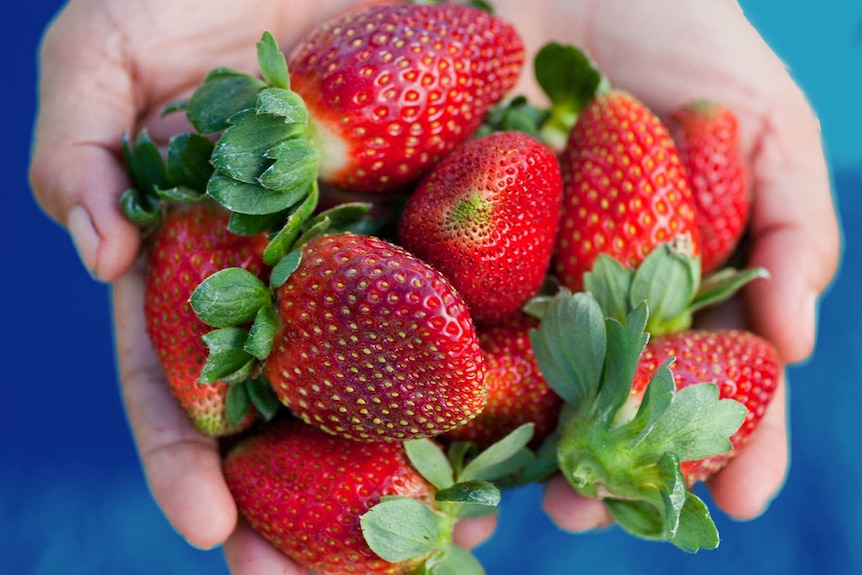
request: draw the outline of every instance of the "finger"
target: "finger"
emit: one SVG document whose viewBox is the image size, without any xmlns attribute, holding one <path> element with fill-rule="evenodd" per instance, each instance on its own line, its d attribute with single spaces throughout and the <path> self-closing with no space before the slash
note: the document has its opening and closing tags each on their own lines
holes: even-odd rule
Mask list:
<svg viewBox="0 0 862 575">
<path fill-rule="evenodd" d="M 145 330 L 143 312 L 144 282 L 141 266 L 136 266 L 114 283 L 113 292 L 116 333 L 115 337 L 121 384 L 128 417 L 151 492 L 170 523 L 192 546 L 208 549 L 224 542 L 235 528 L 237 517 L 236 507 L 222 475 L 220 454 L 216 441 L 197 432 L 177 403 L 165 380 L 157 358 L 149 343 Z"/>
<path fill-rule="evenodd" d="M 118 196 L 128 184 L 120 159 L 121 134 L 132 127 L 135 119 L 131 78 L 123 60 L 117 34 L 109 20 L 98 9 L 82 16 L 79 4 L 72 3 L 46 34 L 41 50 L 40 105 L 30 170 L 30 179 L 35 196 L 44 210 L 60 224 L 68 227 L 83 263 L 95 277 L 111 282 L 130 266 L 138 250 L 139 235 L 135 227 L 123 217 L 118 206 Z"/>
<path fill-rule="evenodd" d="M 715 504 L 732 517 L 739 519 L 753 519 L 762 514 L 783 486 L 788 469 L 788 436 L 786 414 L 787 407 L 786 376 L 782 374 L 774 397 L 763 418 L 747 444 L 741 449 L 735 459 L 724 469 L 708 482 Z"/>
<path fill-rule="evenodd" d="M 223 548 L 226 562 L 232 575 L 307 575 L 309 571 L 297 565 L 258 534 L 244 521 L 240 519 L 234 532 L 225 543 Z"/>
<path fill-rule="evenodd" d="M 606 506 L 599 500 L 586 498 L 575 492 L 568 484 L 562 476 L 556 476 L 546 483 L 542 507 L 555 524 L 565 531 L 574 532 L 581 532 L 606 527 L 614 522 Z"/>
<path fill-rule="evenodd" d="M 817 300 L 834 276 L 839 262 L 839 236 L 837 218 L 832 200 L 827 166 L 822 148 L 818 123 L 800 89 L 787 77 L 786 85 L 777 87 L 776 100 L 768 109 L 760 139 L 754 153 L 754 177 L 755 195 L 751 218 L 752 250 L 749 264 L 766 268 L 772 277 L 769 281 L 753 283 L 746 291 L 746 300 L 752 327 L 775 344 L 785 361 L 792 363 L 803 359 L 811 353 L 815 341 Z"/>
<path fill-rule="evenodd" d="M 493 533 L 496 528 L 497 522 L 496 516 L 488 516 L 462 520 L 457 523 L 455 527 L 453 536 L 455 543 L 465 548 L 470 549 L 479 545 L 488 539 Z"/>
</svg>

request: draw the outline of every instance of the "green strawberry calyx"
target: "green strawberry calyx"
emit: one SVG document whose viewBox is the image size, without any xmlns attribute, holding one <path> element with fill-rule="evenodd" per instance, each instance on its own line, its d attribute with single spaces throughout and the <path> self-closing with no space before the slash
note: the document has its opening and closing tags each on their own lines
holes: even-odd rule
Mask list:
<svg viewBox="0 0 862 575">
<path fill-rule="evenodd" d="M 645 302 L 650 312 L 646 330 L 655 337 L 690 328 L 694 314 L 702 309 L 719 304 L 729 299 L 751 281 L 770 277 L 764 268 L 749 268 L 740 270 L 728 267 L 702 278 L 699 258 L 691 255 L 686 237 L 681 237 L 674 241 L 662 244 L 655 248 L 636 269 L 629 268 L 605 253 L 597 257 L 591 270 L 584 275 L 585 290 L 594 296 L 606 316 L 624 322 L 637 306 Z M 541 319 L 551 296 L 543 295 L 528 304 L 527 312 Z"/>
<path fill-rule="evenodd" d="M 161 221 L 166 207 L 172 204 L 193 203 L 204 199 L 207 183 L 214 169 L 208 161 L 213 149 L 213 143 L 206 137 L 196 134 L 182 134 L 175 136 L 169 141 L 165 158 L 146 130 L 141 130 L 133 140 L 127 133 L 123 138 L 123 150 L 126 168 L 133 185 L 122 193 L 120 199 L 121 210 L 131 222 L 142 228 L 147 228 Z"/>
<path fill-rule="evenodd" d="M 583 496 L 602 499 L 619 525 L 635 536 L 650 540 L 667 541 L 689 552 L 718 547 L 718 533 L 706 504 L 687 488 L 679 463 L 720 454 L 731 450 L 730 436 L 741 426 L 748 410 L 734 400 L 720 400 L 716 384 L 698 383 L 677 391 L 670 361 L 658 368 L 637 408 L 631 393 L 632 381 L 649 335 L 645 330 L 649 313 L 647 303 L 639 303 L 622 322 L 605 316 L 597 299 L 591 293 L 573 293 L 563 289 L 550 300 L 538 328 L 531 333 L 531 341 L 540 369 L 551 387 L 567 402 L 560 419 L 557 452 L 559 468 L 572 487 Z"/>
<path fill-rule="evenodd" d="M 477 137 L 491 132 L 514 130 L 526 133 L 542 141 L 552 149 L 559 151 L 564 148 L 570 132 L 584 107 L 597 96 L 611 89 L 609 81 L 585 52 L 576 46 L 549 42 L 538 51 L 534 59 L 534 73 L 536 81 L 545 94 L 549 102 L 548 107 L 539 107 L 532 104 L 523 96 L 517 96 L 489 110 Z"/>
<path fill-rule="evenodd" d="M 623 323 L 639 304 L 645 303 L 650 311 L 645 330 L 655 337 L 691 328 L 695 313 L 728 300 L 753 280 L 769 278 L 768 270 L 760 267 L 741 269 L 726 267 L 702 279 L 699 257 L 692 256 L 687 237 L 682 236 L 673 241 L 658 245 L 635 270 L 625 266 L 611 256 L 602 253 L 597 257 L 591 270 L 583 275 L 585 290 L 594 296 L 605 315 Z M 558 286 L 554 286 L 550 293 L 543 293 L 532 298 L 523 308 L 525 313 L 542 320 Z"/>
<path fill-rule="evenodd" d="M 469 460 L 465 460 L 463 450 L 450 450 L 448 456 L 433 440 L 425 438 L 405 441 L 404 446 L 408 458 L 417 471 L 436 488 L 434 508 L 412 498 L 404 496 L 387 497 L 362 515 L 360 520 L 362 532 L 369 547 L 382 559 L 395 563 L 420 559 L 423 563 L 420 573 L 430 575 L 480 575 L 485 572 L 476 558 L 467 550 L 455 544 L 452 538 L 454 526 L 459 519 L 494 513 L 501 498 L 501 492 L 496 483 L 517 472 L 525 463 L 524 453 L 533 435 L 533 424 L 525 424 Z"/>
</svg>

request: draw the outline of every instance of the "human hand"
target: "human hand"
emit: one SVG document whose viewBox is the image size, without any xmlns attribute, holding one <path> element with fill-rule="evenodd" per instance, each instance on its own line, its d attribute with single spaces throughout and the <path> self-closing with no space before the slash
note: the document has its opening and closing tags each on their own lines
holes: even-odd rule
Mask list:
<svg viewBox="0 0 862 575">
<path fill-rule="evenodd" d="M 782 63 L 746 19 L 737 3 L 724 0 L 707 0 L 697 3 L 614 0 L 547 3 L 545 12 L 537 13 L 536 6 L 498 0 L 499 12 L 526 25 L 522 30 L 531 53 L 550 39 L 576 45 L 586 50 L 615 87 L 630 91 L 661 116 L 694 99 L 708 98 L 725 104 L 739 116 L 743 153 L 750 159 L 754 186 L 750 230 L 752 239 L 749 265 L 767 268 L 771 279 L 756 281 L 745 288 L 743 298 L 712 312 L 702 325 L 745 326 L 773 342 L 785 364 L 808 358 L 815 344 L 817 300 L 834 275 L 839 257 L 838 229 L 817 120 L 803 94 Z M 715 501 L 728 515 L 744 520 L 759 515 L 782 486 L 787 469 L 786 382 L 783 376 L 771 405 L 754 436 L 738 457 L 708 483 Z M 567 530 L 581 531 L 612 522 L 603 504 L 577 496 L 563 479 L 557 476 L 547 487 L 544 507 L 554 521 Z M 528 74 L 520 92 L 539 98 Z"/>
<path fill-rule="evenodd" d="M 351 4 L 344 0 L 287 3 L 274 0 L 237 3 L 226 0 L 205 3 L 197 0 L 155 0 L 145 3 L 113 2 L 109 0 L 72 0 L 47 30 L 41 56 L 40 110 L 30 176 L 36 198 L 48 214 L 69 230 L 82 261 L 97 279 L 112 283 L 116 347 L 122 391 L 131 427 L 151 493 L 173 527 L 193 546 L 207 549 L 223 543 L 227 564 L 236 575 L 274 572 L 296 574 L 305 572 L 263 540 L 241 520 L 222 474 L 218 442 L 197 432 L 173 397 L 145 330 L 143 311 L 145 263 L 138 258 L 142 241 L 139 232 L 120 212 L 118 198 L 129 182 L 121 161 L 122 133 L 146 129 L 157 144 L 165 144 L 172 135 L 190 130 L 181 114 L 159 117 L 164 105 L 187 96 L 213 67 L 224 66 L 253 73 L 257 66 L 255 45 L 263 30 L 271 30 L 288 48 L 312 25 Z M 456 536 L 460 545 L 471 546 L 488 537 L 495 524 L 493 518 L 459 524 Z"/>
</svg>

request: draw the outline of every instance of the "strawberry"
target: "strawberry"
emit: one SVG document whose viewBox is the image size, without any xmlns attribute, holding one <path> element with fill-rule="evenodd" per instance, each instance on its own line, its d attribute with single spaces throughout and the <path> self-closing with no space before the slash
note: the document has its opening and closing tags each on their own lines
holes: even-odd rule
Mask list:
<svg viewBox="0 0 862 575">
<path fill-rule="evenodd" d="M 263 363 L 264 371 L 280 401 L 305 420 L 329 432 L 360 441 L 388 441 L 437 435 L 464 423 L 482 410 L 487 400 L 483 383 L 485 366 L 474 325 L 462 299 L 442 274 L 396 245 L 374 237 L 345 232 L 313 237 L 284 259 L 291 265 L 280 262 L 273 271 L 274 293 L 250 272 L 236 268 L 220 271 L 199 286 L 190 300 L 200 319 L 238 335 L 234 347 L 226 346 L 213 362 L 227 370 L 255 358 Z M 254 321 L 249 331 L 238 333 L 230 326 Z"/>
<path fill-rule="evenodd" d="M 668 124 L 679 154 L 692 191 L 695 205 L 695 215 L 701 243 L 702 273 L 707 274 L 717 269 L 733 252 L 745 230 L 750 212 L 747 171 L 740 150 L 740 142 L 737 117 L 729 108 L 717 103 L 703 100 L 680 107 L 671 114 Z"/>
<path fill-rule="evenodd" d="M 572 487 L 583 496 L 602 500 L 618 524 L 633 535 L 650 540 L 667 541 L 687 551 L 716 547 L 720 541 L 705 503 L 689 489 L 692 480 L 703 476 L 735 449 L 733 439 L 744 437 L 759 418 L 774 388 L 777 367 L 774 354 L 759 342 L 739 334 L 706 336 L 678 335 L 646 351 L 648 305 L 640 302 L 623 321 L 606 317 L 598 300 L 589 292 L 574 293 L 562 288 L 548 303 L 538 328 L 530 336 L 538 365 L 552 389 L 566 401 L 559 423 L 556 450 L 558 468 Z M 679 354 L 679 372 L 669 358 L 671 353 Z M 753 413 L 737 399 L 747 402 Z"/>
<path fill-rule="evenodd" d="M 474 420 L 445 434 L 444 439 L 473 441 L 477 446 L 485 448 L 497 441 L 521 425 L 531 422 L 534 426 L 533 445 L 537 445 L 555 429 L 562 404 L 561 400 L 548 385 L 538 368 L 529 339 L 529 331 L 537 327 L 538 321 L 526 315 L 519 315 L 506 323 L 479 329 L 479 339 L 487 367 L 485 385 L 488 395 L 488 405 Z"/>
<path fill-rule="evenodd" d="M 720 331 L 683 331 L 652 339 L 641 357 L 632 387 L 631 407 L 635 408 L 641 402 L 648 383 L 659 367 L 672 358 L 671 366 L 677 391 L 695 383 L 713 382 L 717 385 L 721 399 L 732 399 L 744 405 L 749 410 L 743 424 L 730 438 L 733 449 L 719 455 L 699 460 L 681 462 L 682 471 L 689 485 L 706 479 L 724 466 L 744 444 L 757 426 L 773 396 L 777 385 L 779 366 L 777 353 L 771 344 L 750 332 L 738 330 Z"/>
<path fill-rule="evenodd" d="M 659 245 L 682 239 L 689 256 L 696 257 L 700 251 L 693 200 L 677 151 L 667 129 L 654 113 L 630 94 L 613 89 L 598 95 L 585 107 L 571 132 L 560 160 L 564 189 L 563 212 L 554 260 L 556 273 L 565 286 L 576 292 L 583 288 L 583 275 L 590 270 L 598 254 L 608 254 L 627 267 L 635 267 Z"/>
<path fill-rule="evenodd" d="M 294 561 L 317 575 L 447 573 L 478 575 L 485 573 L 471 553 L 452 543 L 452 528 L 467 508 L 490 510 L 499 502 L 500 492 L 491 482 L 500 478 L 499 468 L 506 468 L 530 437 L 529 429 L 518 430 L 497 445 L 491 459 L 480 454 L 457 473 L 437 445 L 426 439 L 397 442 L 362 443 L 329 434 L 292 418 L 277 421 L 256 435 L 244 438 L 226 455 L 223 465 L 225 479 L 241 514 L 253 529 Z"/>
<path fill-rule="evenodd" d="M 199 381 L 206 362 L 207 352 L 202 336 L 212 330 L 196 317 L 188 301 L 193 291 L 206 277 L 228 266 L 238 266 L 256 275 L 262 275 L 267 269 L 261 257 L 267 239 L 263 235 L 243 237 L 226 232 L 227 212 L 212 204 L 205 202 L 175 209 L 167 217 L 152 240 L 146 278 L 144 311 L 147 331 L 173 393 L 197 429 L 204 433 L 215 436 L 227 435 L 247 428 L 255 419 L 253 409 L 236 425 L 230 424 L 227 412 L 227 400 L 230 384 L 224 381 L 205 383 Z"/>
<path fill-rule="evenodd" d="M 520 132 L 497 132 L 473 140 L 461 146 L 435 167 L 409 199 L 402 215 L 398 231 L 399 243 L 412 253 L 438 269 L 449 279 L 465 300 L 472 316 L 478 324 L 495 324 L 514 317 L 527 299 L 539 290 L 546 275 L 557 230 L 562 193 L 559 165 L 553 152 L 537 140 Z"/>
<path fill-rule="evenodd" d="M 369 548 L 362 535 L 359 517 L 384 497 L 409 497 L 433 506 L 435 489 L 409 463 L 403 445 L 398 443 L 357 443 L 330 435 L 295 419 L 277 424 L 258 435 L 242 442 L 228 454 L 223 464 L 226 481 L 241 513 L 252 527 L 281 551 L 315 573 L 325 575 L 361 573 L 406 574 L 415 572 L 424 558 L 418 558 L 396 565 L 381 559 Z"/>
<path fill-rule="evenodd" d="M 303 247 L 301 265 L 279 289 L 277 295 L 281 328 L 264 368 L 280 400 L 306 420 L 328 431 L 358 440 L 401 439 L 439 434 L 463 423 L 481 411 L 486 401 L 483 385 L 484 364 L 474 326 L 462 300 L 442 275 L 398 247 L 376 238 L 338 233 L 313 240 Z"/>
<path fill-rule="evenodd" d="M 524 46 L 514 28 L 486 11 L 455 4 L 422 5 L 405 3 L 389 3 L 353 10 L 314 29 L 289 55 L 291 89 L 301 96 L 307 106 L 311 133 L 320 151 L 320 176 L 326 182 L 358 191 L 371 192 L 397 188 L 410 182 L 477 130 L 487 109 L 502 98 L 517 80 L 524 60 Z"/>
</svg>

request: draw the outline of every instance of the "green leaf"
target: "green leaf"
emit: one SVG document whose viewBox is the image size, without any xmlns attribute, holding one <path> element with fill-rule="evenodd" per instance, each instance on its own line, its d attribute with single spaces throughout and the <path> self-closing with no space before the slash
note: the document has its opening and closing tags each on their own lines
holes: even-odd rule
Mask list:
<svg viewBox="0 0 862 575">
<path fill-rule="evenodd" d="M 662 511 L 658 507 L 643 501 L 632 501 L 613 499 L 606 499 L 605 504 L 613 517 L 614 521 L 629 533 L 643 539 L 658 541 L 665 540 L 664 533 L 664 519 Z"/>
<path fill-rule="evenodd" d="M 272 116 L 258 114 L 253 110 L 245 110 L 230 118 L 231 126 L 226 129 L 216 144 L 212 154 L 212 164 L 219 174 L 247 184 L 259 184 L 261 176 L 273 165 L 273 161 L 267 155 L 268 151 L 290 137 L 295 130 L 279 119 Z"/>
<path fill-rule="evenodd" d="M 245 418 L 249 411 L 251 404 L 245 385 L 241 384 L 235 384 L 229 386 L 225 402 L 226 416 L 229 424 L 233 427 L 237 427 Z"/>
<path fill-rule="evenodd" d="M 671 539 L 677 534 L 682 508 L 685 502 L 687 489 L 685 481 L 680 468 L 680 462 L 674 453 L 667 453 L 658 461 L 662 481 L 657 482 L 664 507 L 664 524 L 663 528 L 665 537 Z"/>
<path fill-rule="evenodd" d="M 265 188 L 259 185 L 244 183 L 216 173 L 210 178 L 206 192 L 229 211 L 252 215 L 266 215 L 280 212 L 294 205 L 306 195 L 305 190 L 300 191 L 282 192 Z"/>
<path fill-rule="evenodd" d="M 438 490 L 435 497 L 438 502 L 450 502 L 466 504 L 490 506 L 493 507 L 499 504 L 501 497 L 499 489 L 493 484 L 487 481 L 475 481 L 459 482 L 447 488 Z"/>
<path fill-rule="evenodd" d="M 701 549 L 716 549 L 720 542 L 719 533 L 706 504 L 693 493 L 689 491 L 685 494 L 685 503 L 682 509 L 676 534 L 671 540 L 674 545 L 683 550 L 693 553 Z"/>
<path fill-rule="evenodd" d="M 451 442 L 447 449 L 447 457 L 453 469 L 454 477 L 461 477 L 466 464 L 478 454 L 479 450 L 474 442 L 470 441 L 459 440 Z"/>
<path fill-rule="evenodd" d="M 213 327 L 229 327 L 255 320 L 261 308 L 272 306 L 271 293 L 264 283 L 252 273 L 241 268 L 227 268 L 212 274 L 197 287 L 190 298 L 191 306 L 201 321 Z"/>
<path fill-rule="evenodd" d="M 329 229 L 330 233 L 348 231 L 352 231 L 372 209 L 372 204 L 367 202 L 348 202 L 323 211 L 318 214 L 307 223 L 308 227 L 312 227 L 324 219 L 329 219 Z"/>
<path fill-rule="evenodd" d="M 480 453 L 468 463 L 456 478 L 457 483 L 475 480 L 492 481 L 508 475 L 514 471 L 508 467 L 506 463 L 521 455 L 522 451 L 532 439 L 534 431 L 534 425 L 530 423 L 522 425 Z"/>
<path fill-rule="evenodd" d="M 541 320 L 547 312 L 547 310 L 553 300 L 553 296 L 547 295 L 536 295 L 531 298 L 522 306 L 521 311 L 526 314 L 536 319 Z"/>
<path fill-rule="evenodd" d="M 632 446 L 635 446 L 646 439 L 658 420 L 662 417 L 674 400 L 676 385 L 670 367 L 673 359 L 669 359 L 658 368 L 648 384 L 637 412 L 631 422 L 626 424 L 627 432 L 634 437 Z"/>
<path fill-rule="evenodd" d="M 441 543 L 441 529 L 439 516 L 419 501 L 406 497 L 394 497 L 383 500 L 361 516 L 360 523 L 365 540 L 371 549 L 382 559 L 392 562 L 399 562 L 423 556 L 439 548 Z"/>
<path fill-rule="evenodd" d="M 317 221 L 311 226 L 304 230 L 300 237 L 294 242 L 293 247 L 297 249 L 313 239 L 323 236 L 330 231 L 330 225 L 331 223 L 328 217 L 322 219 Z"/>
<path fill-rule="evenodd" d="M 209 350 L 208 357 L 199 380 L 204 383 L 212 383 L 222 380 L 242 368 L 254 358 L 243 349 L 249 330 L 238 328 L 224 328 L 208 332 L 202 338 Z"/>
<path fill-rule="evenodd" d="M 587 293 L 573 293 L 562 289 L 553 299 L 538 327 L 529 334 L 536 360 L 543 375 L 553 390 L 568 403 L 578 409 L 589 406 L 598 391 L 606 353 L 606 338 L 604 317 L 595 298 Z"/>
<path fill-rule="evenodd" d="M 159 200 L 176 203 L 192 203 L 200 200 L 203 196 L 197 191 L 187 187 L 180 186 L 167 189 L 160 189 L 156 190 L 155 195 Z"/>
<path fill-rule="evenodd" d="M 257 364 L 256 360 L 253 356 L 249 356 L 247 361 L 239 368 L 221 378 L 222 381 L 231 385 L 237 384 L 241 384 L 251 378 Z"/>
<path fill-rule="evenodd" d="M 270 231 L 280 227 L 284 222 L 288 212 L 286 210 L 281 212 L 276 212 L 271 214 L 257 215 L 241 214 L 237 212 L 231 212 L 228 226 L 228 230 L 235 234 L 245 236 L 251 236 Z"/>
<path fill-rule="evenodd" d="M 756 279 L 765 279 L 770 277 L 767 269 L 758 267 L 739 271 L 733 268 L 725 268 L 705 278 L 700 287 L 690 306 L 690 311 L 694 312 L 709 306 L 717 305 L 727 300 L 747 284 Z"/>
<path fill-rule="evenodd" d="M 171 139 L 168 146 L 166 171 L 167 177 L 173 185 L 186 187 L 204 194 L 209 179 L 213 171 L 210 159 L 213 149 L 213 143 L 206 137 L 195 134 L 180 134 Z"/>
<path fill-rule="evenodd" d="M 161 216 L 161 211 L 158 207 L 154 207 L 150 201 L 146 200 L 137 188 L 129 188 L 122 193 L 120 199 L 120 208 L 126 218 L 139 227 L 146 227 L 160 220 Z"/>
<path fill-rule="evenodd" d="M 167 178 L 165 164 L 160 151 L 150 138 L 146 130 L 142 130 L 137 136 L 132 146 L 127 148 L 129 154 L 127 158 L 129 165 L 130 174 L 137 188 L 143 193 L 149 195 L 154 194 L 157 188 L 169 188 L 170 184 Z"/>
<path fill-rule="evenodd" d="M 294 243 L 301 232 L 303 226 L 316 209 L 319 196 L 319 188 L 317 182 L 313 182 L 310 187 L 308 193 L 303 200 L 288 217 L 283 226 L 270 241 L 264 251 L 263 258 L 266 263 L 273 266 L 282 260 L 294 246 Z"/>
<path fill-rule="evenodd" d="M 229 119 L 240 111 L 253 108 L 256 102 L 258 93 L 266 87 L 265 83 L 255 77 L 227 68 L 217 68 L 209 73 L 203 83 L 193 94 L 186 108 L 187 117 L 197 131 L 203 134 L 212 134 L 226 129 L 229 124 Z"/>
<path fill-rule="evenodd" d="M 427 480 L 438 489 L 445 489 L 450 487 L 454 484 L 453 469 L 446 456 L 438 445 L 432 440 L 424 438 L 405 441 L 404 446 L 407 456 L 414 468 Z"/>
<path fill-rule="evenodd" d="M 646 305 L 642 303 L 630 315 L 624 326 L 614 319 L 606 319 L 607 348 L 602 383 L 597 398 L 597 411 L 598 421 L 608 424 L 613 421 L 617 413 L 629 397 L 634 376 L 641 356 L 650 336 L 644 331 L 648 314 Z"/>
<path fill-rule="evenodd" d="M 287 280 L 298 268 L 302 260 L 302 250 L 294 250 L 283 257 L 274 267 L 271 273 L 270 280 L 270 285 L 274 290 L 282 286 Z"/>
<path fill-rule="evenodd" d="M 274 308 L 272 305 L 262 305 L 259 310 L 252 326 L 250 329 L 249 335 L 244 347 L 247 352 L 262 362 L 269 356 L 272 349 L 273 343 L 278 327 L 279 321 Z"/>
<path fill-rule="evenodd" d="M 188 99 L 182 99 L 170 103 L 163 108 L 161 112 L 160 117 L 164 117 L 170 114 L 181 111 L 185 111 L 187 109 L 189 101 Z"/>
<path fill-rule="evenodd" d="M 674 399 L 661 418 L 656 421 L 648 437 L 634 448 L 643 460 L 658 460 L 657 456 L 651 454 L 675 453 L 681 461 L 696 460 L 724 453 L 732 448 L 729 438 L 739 429 L 747 414 L 747 410 L 743 404 L 729 399 L 720 400 L 718 386 L 713 383 L 701 383 L 688 386 L 676 392 Z"/>
<path fill-rule="evenodd" d="M 308 134 L 302 134 L 283 140 L 266 151 L 266 157 L 274 161 L 260 177 L 259 181 L 264 187 L 286 193 L 305 192 L 311 184 L 318 179 L 319 151 Z"/>
<path fill-rule="evenodd" d="M 534 452 L 533 461 L 526 465 L 516 478 L 516 485 L 522 485 L 532 483 L 543 483 L 553 475 L 559 471 L 559 461 L 557 456 L 557 452 L 559 437 L 559 433 L 555 431 L 544 439 L 538 449 Z"/>
<path fill-rule="evenodd" d="M 654 337 L 688 325 L 680 325 L 680 317 L 690 317 L 689 306 L 698 290 L 700 279 L 700 270 L 699 259 L 690 257 L 673 249 L 670 244 L 663 244 L 651 252 L 638 268 L 632 281 L 629 296 L 629 302 L 632 307 L 646 300 L 650 311 L 650 320 L 647 329 Z"/>
<path fill-rule="evenodd" d="M 584 288 L 596 298 L 605 316 L 615 319 L 621 323 L 625 323 L 626 319 L 632 308 L 629 304 L 629 294 L 634 275 L 633 271 L 627 268 L 615 259 L 605 254 L 600 254 L 595 260 L 592 270 L 584 275 Z"/>
<path fill-rule="evenodd" d="M 435 557 L 428 561 L 426 567 L 428 575 L 485 575 L 485 571 L 475 556 L 469 551 L 459 546 L 453 545 L 446 554 L 441 554 L 439 558 Z"/>
<path fill-rule="evenodd" d="M 259 377 L 248 380 L 245 385 L 250 400 L 262 418 L 266 421 L 271 421 L 283 406 L 265 375 L 260 375 Z"/>
<path fill-rule="evenodd" d="M 508 102 L 491 108 L 486 114 L 482 125 L 473 137 L 477 138 L 494 132 L 505 131 L 518 131 L 538 139 L 540 138 L 539 127 L 546 122 L 549 116 L 549 111 L 531 105 L 524 96 L 517 96 Z"/>
<path fill-rule="evenodd" d="M 277 88 L 269 88 L 264 90 L 259 94 L 256 106 L 257 114 L 275 116 L 284 124 L 294 124 L 289 127 L 289 133 L 298 134 L 304 131 L 309 119 L 306 104 L 298 94 L 290 90 Z"/>
<path fill-rule="evenodd" d="M 276 87 L 285 89 L 289 88 L 290 82 L 285 57 L 272 34 L 266 30 L 257 45 L 257 50 L 259 66 L 263 77 L 266 82 Z"/>
<path fill-rule="evenodd" d="M 575 46 L 550 42 L 540 49 L 534 60 L 535 78 L 551 102 L 551 115 L 543 128 L 543 137 L 555 147 L 562 145 L 577 120 L 578 114 L 596 95 L 608 89 L 607 81 L 587 55 Z"/>
</svg>

